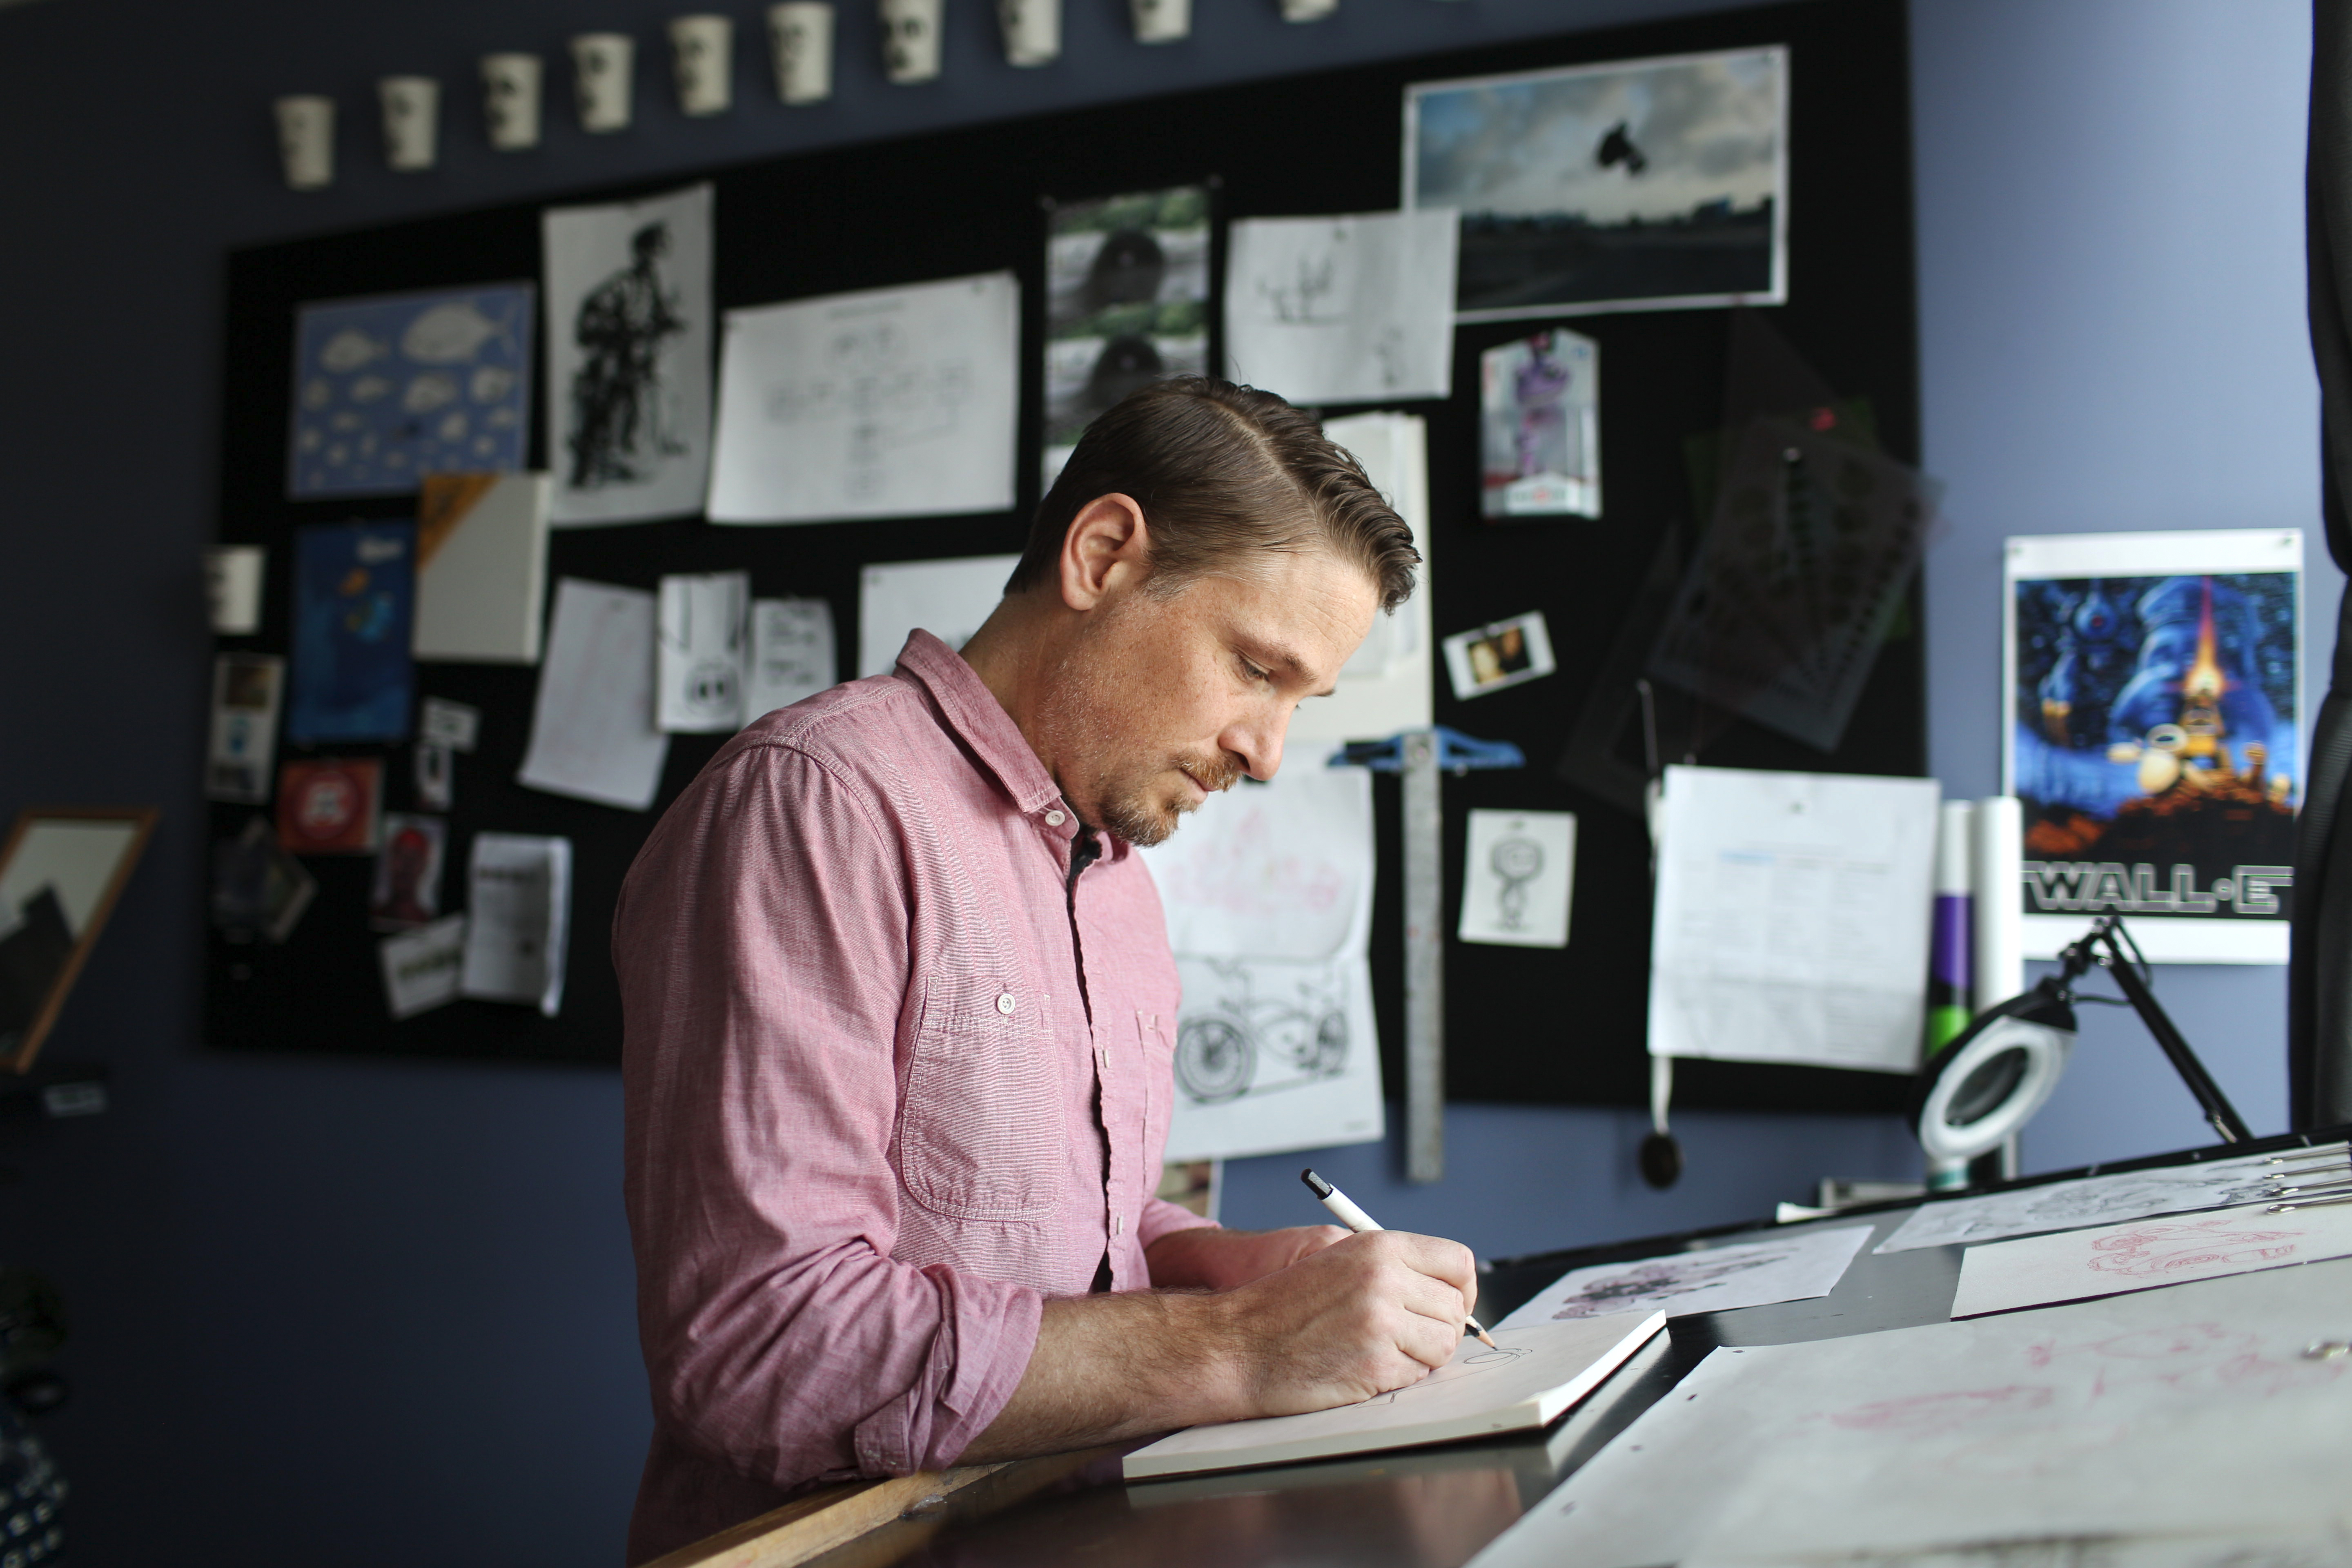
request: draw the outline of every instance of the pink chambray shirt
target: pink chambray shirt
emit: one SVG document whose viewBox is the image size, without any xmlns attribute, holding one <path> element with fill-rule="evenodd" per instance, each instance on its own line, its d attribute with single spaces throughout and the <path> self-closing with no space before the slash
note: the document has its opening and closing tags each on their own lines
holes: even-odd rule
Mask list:
<svg viewBox="0 0 2352 1568">
<path fill-rule="evenodd" d="M 625 1017 L 625 1189 L 656 1428 L 630 1531 L 629 1561 L 638 1563 L 766 1510 L 814 1482 L 949 1466 L 1003 1407 L 1026 1368 L 1045 1299 L 1086 1294 L 1107 1254 L 1114 1290 L 1149 1286 L 1143 1248 L 1164 1233 L 1205 1223 L 1153 1195 L 1169 1124 L 1178 981 L 1158 896 L 1140 858 L 1119 840 L 1070 883 L 1076 820 L 1017 727 L 970 667 L 934 636 L 915 632 L 892 675 L 850 682 L 755 721 L 724 747 L 660 820 L 626 877 L 613 927 Z"/>
</svg>

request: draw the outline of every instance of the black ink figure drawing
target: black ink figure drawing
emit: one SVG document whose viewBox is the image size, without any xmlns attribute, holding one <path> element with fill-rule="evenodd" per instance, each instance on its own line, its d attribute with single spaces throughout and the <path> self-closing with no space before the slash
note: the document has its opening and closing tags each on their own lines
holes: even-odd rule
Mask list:
<svg viewBox="0 0 2352 1568">
<path fill-rule="evenodd" d="M 572 381 L 571 489 L 583 489 L 648 481 L 660 459 L 682 455 L 687 449 L 662 416 L 660 357 L 666 341 L 684 331 L 688 324 L 677 310 L 678 292 L 666 287 L 658 266 L 671 244 L 667 223 L 656 222 L 640 228 L 632 238 L 633 261 L 593 289 L 580 305 L 572 331 L 583 357 Z"/>
</svg>

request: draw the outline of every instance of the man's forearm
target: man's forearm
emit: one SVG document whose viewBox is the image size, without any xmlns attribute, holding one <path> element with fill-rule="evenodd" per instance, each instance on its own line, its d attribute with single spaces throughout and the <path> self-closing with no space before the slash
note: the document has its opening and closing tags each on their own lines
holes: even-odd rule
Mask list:
<svg viewBox="0 0 2352 1568">
<path fill-rule="evenodd" d="M 1135 1291 L 1046 1301 L 1035 1348 L 1013 1397 L 959 1461 L 979 1463 L 1074 1449 L 1234 1416 L 1246 1403 L 1241 1373 L 1225 1348 L 1231 1338 L 1220 1321 L 1229 1310 L 1221 1298 L 1199 1293 Z"/>
</svg>

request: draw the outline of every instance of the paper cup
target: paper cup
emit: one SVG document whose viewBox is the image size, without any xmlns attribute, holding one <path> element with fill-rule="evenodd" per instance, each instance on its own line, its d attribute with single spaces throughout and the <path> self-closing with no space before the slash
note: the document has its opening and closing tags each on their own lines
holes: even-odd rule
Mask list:
<svg viewBox="0 0 2352 1568">
<path fill-rule="evenodd" d="M 893 84 L 906 84 L 933 79 L 940 74 L 941 0 L 878 0 L 883 28 L 886 77 Z"/>
<path fill-rule="evenodd" d="M 266 551 L 259 545 L 217 545 L 205 550 L 204 559 L 205 585 L 211 627 L 216 635 L 247 636 L 258 631 Z"/>
<path fill-rule="evenodd" d="M 417 76 L 395 76 L 380 79 L 378 85 L 387 164 L 395 171 L 415 171 L 431 169 L 436 162 L 439 102 L 437 79 Z"/>
<path fill-rule="evenodd" d="M 1187 37 L 1191 29 L 1191 0 L 1129 0 L 1136 41 L 1148 44 L 1172 41 Z"/>
<path fill-rule="evenodd" d="M 835 7 L 824 0 L 785 0 L 771 6 L 768 13 L 778 97 L 786 105 L 821 102 L 831 96 Z"/>
<path fill-rule="evenodd" d="M 731 68 L 732 20 L 723 15 L 693 15 L 676 17 L 667 25 L 680 111 L 692 118 L 721 114 L 731 107 Z"/>
<path fill-rule="evenodd" d="M 631 122 L 634 41 L 628 35 L 616 33 L 592 33 L 576 36 L 570 41 L 575 69 L 576 100 L 582 129 L 592 133 L 608 133 L 626 129 Z"/>
<path fill-rule="evenodd" d="M 490 145 L 497 150 L 523 150 L 537 146 L 541 139 L 542 62 L 536 54 L 501 53 L 482 56 L 480 67 L 484 90 L 485 122 Z"/>
<path fill-rule="evenodd" d="M 1060 54 L 1061 0 L 998 0 L 998 12 L 1008 63 L 1019 68 L 1047 65 Z"/>
<path fill-rule="evenodd" d="M 300 95 L 278 98 L 275 108 L 283 171 L 287 185 L 295 190 L 320 189 L 332 184 L 335 106 L 332 99 L 316 95 Z"/>
</svg>

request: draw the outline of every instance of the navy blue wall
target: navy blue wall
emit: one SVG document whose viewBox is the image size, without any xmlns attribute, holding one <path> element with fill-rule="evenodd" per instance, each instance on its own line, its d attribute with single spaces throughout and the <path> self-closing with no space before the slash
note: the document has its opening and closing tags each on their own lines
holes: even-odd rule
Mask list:
<svg viewBox="0 0 2352 1568">
<path fill-rule="evenodd" d="M 202 844 L 194 790 L 206 666 L 194 562 L 212 519 L 223 252 L 233 246 L 1005 115 L 1703 8 L 1657 0 L 1348 0 L 1329 22 L 1286 27 L 1267 0 L 1199 0 L 1195 38 L 1157 49 L 1127 41 L 1123 0 L 1069 0 L 1065 62 L 1035 72 L 1003 66 L 985 5 L 950 0 L 945 79 L 911 89 L 880 82 L 866 6 L 845 0 L 838 100 L 816 110 L 778 108 L 745 48 L 733 115 L 687 122 L 662 90 L 659 24 L 685 0 L 307 5 L 292 0 L 47 0 L 0 12 L 0 289 L 9 332 L 0 387 L 0 815 L 37 802 L 159 802 L 164 822 L 49 1048 L 115 1065 L 112 1115 L 7 1133 L 0 1157 L 26 1178 L 0 1189 L 0 1255 L 50 1272 L 74 1306 L 76 1401 L 45 1426 L 74 1476 L 76 1556 L 85 1563 L 613 1562 L 646 1431 L 618 1190 L 618 1086 L 605 1072 L 210 1055 L 194 1037 Z M 2295 0 L 1915 0 L 1928 458 L 1950 482 L 1955 520 L 1929 570 L 1937 766 L 1962 794 L 1992 788 L 1998 537 L 2011 531 L 2315 523 L 2315 395 L 2300 335 L 2300 121 L 2308 19 Z M 1438 1189 L 1406 1190 L 1377 1149 L 1316 1157 L 1392 1225 L 1454 1232 L 1490 1256 L 1734 1219 L 1807 1194 L 1818 1174 L 1899 1174 L 1916 1155 L 1887 1118 L 1682 1117 L 1693 1168 L 1675 1193 L 1652 1194 L 1629 1172 L 1643 1119 L 1622 1112 L 1457 1107 L 1450 1118 L 1454 1175 Z M 644 40 L 637 130 L 588 139 L 559 107 L 538 153 L 489 153 L 472 116 L 472 60 L 490 48 L 559 53 L 568 33 L 614 26 Z M 2030 1148 L 2042 1165 L 2192 1142 L 2197 1128 L 2120 1030 L 2098 1042 Z M 2277 972 L 2179 973 L 2164 982 L 2230 1089 L 2264 1126 L 2284 1115 Z M 374 153 L 371 82 L 390 71 L 436 74 L 451 97 L 441 171 L 392 175 Z M 344 105 L 341 184 L 301 197 L 277 184 L 268 100 L 301 89 L 332 92 Z M 1271 1225 L 1306 1218 L 1290 1156 L 1232 1168 L 1228 1217 Z"/>
</svg>

